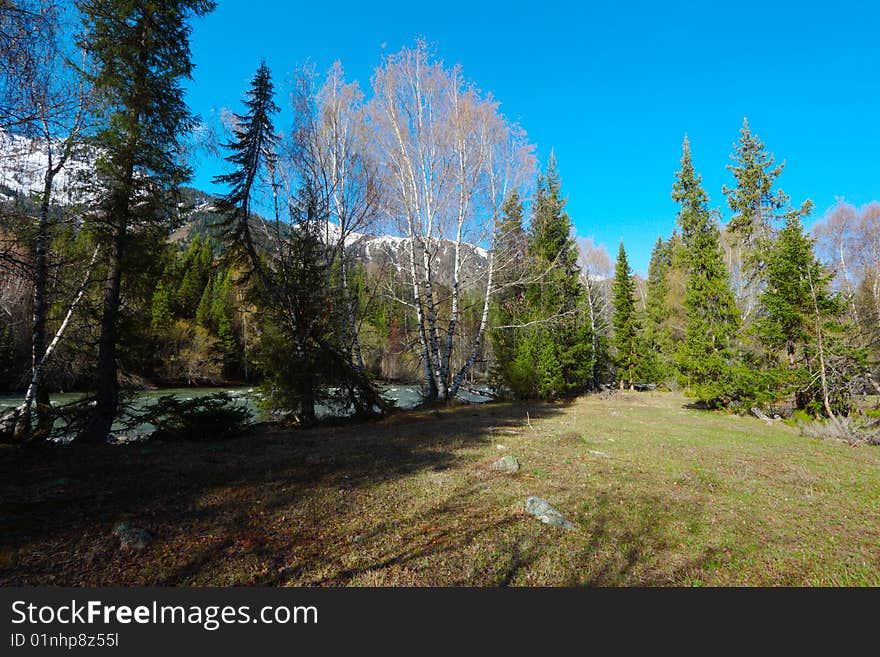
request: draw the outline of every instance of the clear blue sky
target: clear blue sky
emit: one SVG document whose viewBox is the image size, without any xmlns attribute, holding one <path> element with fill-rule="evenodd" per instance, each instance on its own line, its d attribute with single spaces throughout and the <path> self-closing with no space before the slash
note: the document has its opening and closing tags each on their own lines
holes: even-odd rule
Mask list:
<svg viewBox="0 0 880 657">
<path fill-rule="evenodd" d="M 222 108 L 240 109 L 239 100 L 261 58 L 266 58 L 281 89 L 294 67 L 310 60 L 322 71 L 338 58 L 365 90 L 382 53 L 412 44 L 418 35 L 428 39 L 447 63 L 461 63 L 465 75 L 502 102 L 502 112 L 521 123 L 537 146 L 542 165 L 553 148 L 557 157 L 570 212 L 578 234 L 606 244 L 614 255 L 618 241 L 624 239 L 635 270 L 645 272 L 652 242 L 673 229 L 676 208 L 669 195 L 684 133 L 690 135 L 696 168 L 701 172 L 713 206 L 728 214 L 720 186 L 733 182 L 725 167 L 744 116 L 773 153 L 789 163 L 779 183 L 797 205 L 809 197 L 816 205 L 813 219 L 820 217 L 840 196 L 858 205 L 880 198 L 880 3 L 856 0 L 842 3 L 753 1 L 725 2 L 460 2 L 341 2 L 307 3 L 263 0 L 220 0 L 215 13 L 194 23 L 193 50 L 197 68 L 187 96 L 192 108 L 206 119 Z M 195 183 L 206 190 L 219 164 L 207 160 L 199 163 Z"/>
</svg>

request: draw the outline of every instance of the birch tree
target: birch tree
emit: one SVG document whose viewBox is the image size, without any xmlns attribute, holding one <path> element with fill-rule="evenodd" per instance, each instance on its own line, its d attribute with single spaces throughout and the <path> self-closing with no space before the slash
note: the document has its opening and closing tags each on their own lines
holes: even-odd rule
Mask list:
<svg viewBox="0 0 880 657">
<path fill-rule="evenodd" d="M 369 106 L 376 155 L 385 188 L 383 212 L 388 221 L 407 241 L 408 279 L 412 298 L 405 302 L 415 309 L 426 398 L 445 400 L 453 396 L 478 357 L 485 336 L 491 298 L 495 291 L 494 272 L 497 266 L 493 246 L 505 198 L 535 166 L 524 132 L 511 124 L 498 112 L 498 103 L 466 82 L 459 67 L 448 68 L 431 56 L 423 42 L 387 57 L 373 77 L 374 97 Z M 462 291 L 467 286 L 479 287 L 482 300 L 481 323 L 467 350 L 469 354 L 457 372 L 451 373 L 457 323 L 460 319 Z M 436 277 L 440 258 L 446 255 L 452 259 L 447 311 L 441 314 L 444 298 Z M 481 256 L 486 257 L 485 267 L 472 267 Z"/>
<path fill-rule="evenodd" d="M 342 65 L 337 61 L 328 71 L 322 83 L 317 86 L 309 70 L 300 71 L 293 95 L 293 106 L 297 117 L 293 148 L 295 168 L 300 169 L 301 176 L 313 182 L 315 192 L 323 197 L 327 210 L 323 219 L 322 239 L 328 250 L 328 274 L 338 267 L 338 296 L 343 306 L 341 333 L 350 359 L 359 372 L 365 369 L 358 336 L 358 312 L 351 288 L 352 264 L 350 248 L 360 234 L 371 231 L 376 221 L 379 205 L 379 187 L 374 164 L 369 151 L 364 96 L 357 82 L 347 83 Z"/>
<path fill-rule="evenodd" d="M 32 109 L 32 146 L 41 156 L 42 169 L 34 172 L 39 185 L 35 193 L 38 204 L 32 271 L 33 297 L 31 332 L 31 377 L 19 417 L 16 433 L 19 440 L 28 437 L 31 431 L 31 407 L 36 399 L 38 424 L 45 432 L 50 421 L 47 416 L 48 394 L 42 384 L 46 363 L 57 345 L 85 288 L 80 288 L 61 327 L 54 337 L 50 346 L 46 346 L 50 276 L 50 238 L 55 224 L 50 211 L 56 203 L 56 181 L 77 151 L 83 151 L 84 134 L 91 101 L 91 94 L 87 79 L 69 64 L 66 51 L 54 44 L 52 48 L 41 50 L 34 60 L 34 70 L 27 82 L 26 97 Z M 78 200 L 77 187 L 81 187 L 74 172 L 68 172 L 66 196 L 62 201 L 70 207 Z M 55 30 L 61 30 L 64 26 L 59 17 L 52 25 Z"/>
<path fill-rule="evenodd" d="M 875 201 L 866 205 L 861 209 L 856 230 L 855 241 L 858 246 L 857 256 L 863 272 L 864 284 L 870 291 L 876 316 L 880 318 L 880 202 Z"/>
<path fill-rule="evenodd" d="M 595 391 L 601 383 L 601 370 L 607 362 L 606 345 L 611 323 L 611 300 L 609 282 L 614 270 L 611 260 L 606 248 L 602 245 L 597 246 L 592 238 L 579 238 L 577 241 L 579 253 L 578 263 L 581 283 L 585 291 L 586 317 L 589 324 L 594 357 L 591 363 L 591 386 Z"/>
<path fill-rule="evenodd" d="M 855 295 L 856 283 L 854 279 L 855 253 L 858 247 L 855 243 L 859 217 L 855 208 L 851 205 L 840 201 L 824 219 L 816 224 L 813 231 L 816 241 L 817 254 L 828 262 L 836 272 L 838 285 L 850 312 L 851 318 L 857 327 L 861 326 L 855 303 Z"/>
<path fill-rule="evenodd" d="M 53 0 L 0 0 L 0 129 L 24 132 L 33 125 L 39 116 L 29 94 L 31 83 L 41 78 L 44 72 L 43 63 L 47 55 L 56 51 L 58 38 L 57 23 L 61 10 L 60 3 Z"/>
</svg>

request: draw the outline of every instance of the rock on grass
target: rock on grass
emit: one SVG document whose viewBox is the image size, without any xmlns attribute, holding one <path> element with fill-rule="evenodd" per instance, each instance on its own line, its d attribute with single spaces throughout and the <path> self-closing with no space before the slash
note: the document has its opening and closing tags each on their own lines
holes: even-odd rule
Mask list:
<svg viewBox="0 0 880 657">
<path fill-rule="evenodd" d="M 124 550 L 133 551 L 142 551 L 148 546 L 152 539 L 150 535 L 146 530 L 133 526 L 128 521 L 124 521 L 117 524 L 113 530 L 113 535 L 120 540 L 120 548 Z"/>
<path fill-rule="evenodd" d="M 574 529 L 574 525 L 569 521 L 556 509 L 544 500 L 534 496 L 527 499 L 525 505 L 525 511 L 543 522 L 552 526 L 567 529 Z"/>
<path fill-rule="evenodd" d="M 514 473 L 518 471 L 520 467 L 520 463 L 516 457 L 511 455 L 506 455 L 493 463 L 490 467 L 491 470 L 506 473 Z"/>
</svg>

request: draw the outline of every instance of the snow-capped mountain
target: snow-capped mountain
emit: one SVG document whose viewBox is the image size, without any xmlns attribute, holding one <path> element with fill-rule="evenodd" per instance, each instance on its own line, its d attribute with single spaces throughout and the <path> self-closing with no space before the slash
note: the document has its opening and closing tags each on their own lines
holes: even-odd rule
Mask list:
<svg viewBox="0 0 880 657">
<path fill-rule="evenodd" d="M 53 164 L 57 164 L 57 159 L 62 147 L 60 142 L 47 143 L 45 140 L 31 139 L 0 129 L 0 200 L 8 200 L 17 194 L 29 197 L 42 194 L 46 172 L 49 167 L 50 151 L 53 155 Z M 81 153 L 73 153 L 53 181 L 53 202 L 63 206 L 83 201 L 83 185 L 77 183 L 92 171 L 92 160 Z"/>
<path fill-rule="evenodd" d="M 410 272 L 410 242 L 408 238 L 392 235 L 374 235 L 352 231 L 345 236 L 345 248 L 355 261 L 363 263 L 368 272 L 384 271 Z M 488 262 L 488 253 L 484 248 L 470 244 L 463 244 L 460 255 L 460 269 L 462 282 L 467 286 L 479 284 Z M 434 243 L 433 267 L 436 274 L 436 282 L 443 285 L 451 285 L 454 266 L 455 248 L 454 242 L 447 240 L 442 240 Z M 338 243 L 341 231 L 336 223 L 328 222 L 324 239 Z"/>
<path fill-rule="evenodd" d="M 19 196 L 31 197 L 42 194 L 45 174 L 49 164 L 49 147 L 44 140 L 30 139 L 0 129 L 0 202 Z M 363 263 L 368 272 L 386 271 L 409 272 L 409 240 L 397 235 L 377 235 L 351 231 L 345 238 L 345 249 L 357 261 Z M 184 188 L 185 222 L 170 235 L 173 241 L 186 242 L 197 234 L 216 238 L 219 234 L 213 196 L 192 188 Z M 73 153 L 53 181 L 53 204 L 64 205 L 87 202 L 82 181 L 87 179 L 93 169 L 94 152 Z M 466 243 L 461 252 L 461 280 L 465 286 L 478 285 L 486 268 L 488 255 L 484 248 Z M 434 244 L 435 255 L 433 262 L 436 282 L 442 285 L 451 285 L 455 251 L 453 241 L 442 240 Z M 336 223 L 328 222 L 323 238 L 329 242 L 338 243 L 341 231 Z M 62 145 L 56 142 L 51 145 L 56 157 Z"/>
</svg>

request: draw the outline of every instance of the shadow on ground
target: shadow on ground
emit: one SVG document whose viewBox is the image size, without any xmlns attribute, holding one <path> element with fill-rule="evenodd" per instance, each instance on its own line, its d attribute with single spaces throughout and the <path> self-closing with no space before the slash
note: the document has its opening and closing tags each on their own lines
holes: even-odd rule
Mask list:
<svg viewBox="0 0 880 657">
<path fill-rule="evenodd" d="M 476 520 L 465 532 L 453 527 L 411 528 L 389 508 L 386 520 L 371 518 L 363 524 L 371 534 L 346 536 L 336 520 L 357 518 L 359 506 L 377 488 L 422 474 L 455 471 L 473 450 L 491 442 L 495 431 L 520 429 L 528 412 L 532 419 L 547 418 L 563 410 L 565 405 L 488 404 L 397 414 L 376 423 L 296 430 L 265 427 L 242 439 L 200 444 L 175 443 L 12 450 L 0 454 L 0 584 L 110 585 L 115 584 L 281 584 L 310 574 L 308 584 L 338 584 L 384 564 L 402 563 L 454 544 L 463 545 L 511 518 Z M 358 551 L 382 533 L 395 535 L 416 531 L 424 540 L 402 552 L 370 550 L 370 562 L 330 571 L 319 564 L 337 551 Z M 123 552 L 111 531 L 121 519 L 148 530 L 154 539 L 144 552 Z M 456 500 L 447 500 L 436 511 L 439 517 L 449 515 Z M 232 560 L 240 564 L 231 577 L 224 564 Z"/>
</svg>

